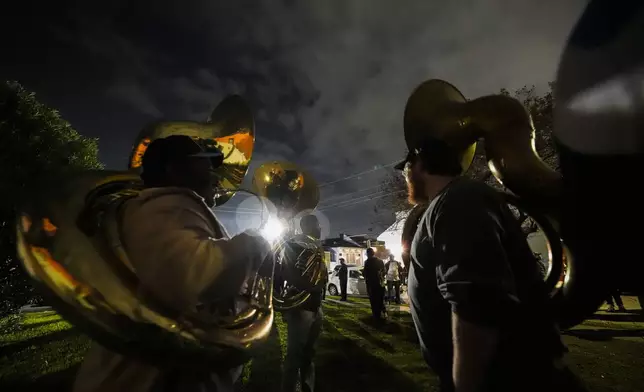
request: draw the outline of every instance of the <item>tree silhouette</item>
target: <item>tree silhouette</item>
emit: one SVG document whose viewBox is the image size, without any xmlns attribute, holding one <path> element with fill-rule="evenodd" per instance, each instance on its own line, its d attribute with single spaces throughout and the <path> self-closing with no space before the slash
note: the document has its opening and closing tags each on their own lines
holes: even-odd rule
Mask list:
<svg viewBox="0 0 644 392">
<path fill-rule="evenodd" d="M 28 92 L 17 82 L 0 83 L 0 168 L 0 247 L 0 314 L 5 314 L 14 310 L 19 306 L 36 301 L 39 299 L 17 262 L 15 238 L 15 216 L 21 202 L 28 199 L 30 195 L 42 191 L 42 179 L 58 175 L 70 170 L 103 168 L 98 159 L 97 140 L 81 136 L 61 117 L 57 111 L 39 102 L 34 93 Z"/>
</svg>

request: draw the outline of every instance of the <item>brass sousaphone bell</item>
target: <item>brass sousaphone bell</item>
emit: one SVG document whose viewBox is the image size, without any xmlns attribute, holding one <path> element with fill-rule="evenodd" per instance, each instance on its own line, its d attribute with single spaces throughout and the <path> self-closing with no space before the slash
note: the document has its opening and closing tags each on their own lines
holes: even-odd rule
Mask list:
<svg viewBox="0 0 644 392">
<path fill-rule="evenodd" d="M 184 135 L 192 137 L 201 147 L 205 152 L 214 151 L 220 151 L 223 155 L 223 164 L 213 163 L 213 184 L 218 184 L 216 195 L 216 205 L 221 205 L 230 199 L 239 188 L 246 175 L 253 151 L 254 143 L 254 122 L 251 110 L 241 96 L 233 95 L 228 97 L 219 104 L 205 123 L 191 122 L 162 122 L 152 124 L 141 131 L 129 160 L 129 168 L 133 171 L 139 173 L 142 165 L 142 158 L 148 146 L 153 140 L 174 135 Z"/>
<path fill-rule="evenodd" d="M 515 194 L 514 200 L 521 204 L 543 229 L 549 242 L 552 269 L 547 281 L 552 289 L 562 268 L 559 255 L 565 255 L 565 277 L 561 289 L 556 291 L 552 299 L 559 325 L 564 328 L 573 326 L 593 315 L 615 288 L 639 296 L 640 304 L 644 304 L 644 264 L 638 256 L 643 231 L 642 226 L 624 223 L 643 216 L 644 187 L 639 183 L 644 165 L 644 141 L 642 85 L 644 58 L 644 2 L 621 3 L 591 0 L 572 29 L 560 59 L 556 79 L 553 135 L 559 152 L 561 175 L 548 168 L 535 154 L 532 122 L 519 102 L 508 97 L 496 96 L 482 97 L 465 103 L 463 99 L 445 99 L 445 95 L 458 96 L 454 87 L 442 81 L 429 81 L 420 86 L 410 98 L 405 115 L 405 130 L 407 141 L 428 131 L 415 126 L 438 125 L 433 131 L 451 141 L 461 143 L 484 138 L 487 158 L 493 174 Z M 403 231 L 403 240 L 412 238 L 423 206 L 412 211 Z"/>
<path fill-rule="evenodd" d="M 286 222 L 290 222 L 289 226 L 293 225 L 294 220 L 301 214 L 314 210 L 319 201 L 319 188 L 314 178 L 305 170 L 290 162 L 280 161 L 273 161 L 260 166 L 254 173 L 252 187 L 253 191 L 263 198 L 269 201 L 269 208 L 274 210 L 279 220 Z M 322 248 L 313 241 L 305 241 L 304 250 L 298 256 L 296 260 L 281 257 L 285 247 L 289 244 L 288 240 L 293 239 L 292 230 L 288 228 L 275 244 L 273 250 L 276 258 L 278 273 L 284 280 L 279 282 L 279 287 L 275 287 L 273 298 L 273 304 L 276 310 L 282 311 L 298 307 L 310 297 L 312 291 L 317 289 L 323 284 L 326 277 L 326 270 Z"/>
<path fill-rule="evenodd" d="M 155 139 L 177 134 L 190 136 L 206 150 L 217 149 L 223 153 L 223 162 L 211 172 L 220 188 L 218 204 L 225 202 L 238 188 L 244 178 L 252 155 L 254 142 L 254 122 L 250 109 L 240 96 L 229 96 L 218 105 L 208 122 L 164 122 L 153 124 L 142 131 L 136 141 L 127 171 L 86 171 L 64 178 L 53 179 L 55 186 L 46 187 L 19 214 L 17 235 L 19 256 L 26 271 L 56 310 L 82 331 L 109 349 L 159 365 L 220 367 L 227 368 L 247 362 L 255 345 L 268 336 L 273 320 L 272 295 L 272 276 L 258 276 L 247 292 L 237 298 L 237 311 L 215 319 L 204 317 L 196 311 L 170 309 L 152 296 L 140 285 L 134 268 L 127 259 L 127 253 L 119 239 L 120 230 L 115 213 L 117 205 L 140 192 L 142 185 L 138 172 L 147 146 Z"/>
<path fill-rule="evenodd" d="M 461 151 L 463 174 L 473 161 L 477 140 L 484 139 L 486 159 L 492 175 L 512 193 L 502 193 L 506 201 L 531 216 L 543 231 L 548 241 L 550 266 L 546 280 L 552 296 L 560 298 L 561 293 L 556 288 L 562 277 L 565 247 L 558 232 L 559 203 L 562 187 L 562 176 L 543 162 L 537 154 L 534 143 L 535 133 L 530 115 L 518 100 L 504 95 L 491 95 L 468 101 L 453 85 L 441 80 L 433 79 L 422 83 L 411 95 L 406 105 L 404 121 L 405 140 L 410 150 L 419 144 L 426 135 L 443 140 Z M 417 205 L 411 210 L 403 228 L 402 238 L 404 263 L 409 266 L 409 247 L 427 205 Z M 561 326 L 570 326 L 582 322 L 579 318 L 560 313 L 558 317 Z M 574 256 L 566 252 L 568 272 L 564 286 L 573 281 Z"/>
<path fill-rule="evenodd" d="M 642 225 L 630 223 L 639 221 L 644 214 L 644 188 L 641 183 L 644 160 L 644 97 L 642 87 L 644 83 L 644 2 L 612 2 L 590 0 L 572 30 L 559 60 L 554 92 L 553 134 L 559 153 L 560 169 L 563 176 L 563 194 L 560 232 L 567 247 L 574 256 L 573 271 L 567 274 L 558 308 L 570 318 L 580 319 L 592 316 L 614 290 L 639 296 L 640 307 L 644 306 L 644 264 L 640 256 L 644 229 Z"/>
</svg>

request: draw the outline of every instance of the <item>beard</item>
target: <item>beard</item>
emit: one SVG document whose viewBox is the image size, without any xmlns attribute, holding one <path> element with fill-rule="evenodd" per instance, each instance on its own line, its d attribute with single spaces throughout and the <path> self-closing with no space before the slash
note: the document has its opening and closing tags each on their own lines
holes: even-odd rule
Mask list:
<svg viewBox="0 0 644 392">
<path fill-rule="evenodd" d="M 209 208 L 213 208 L 215 205 L 215 192 L 212 179 L 208 173 L 195 173 L 195 175 L 189 179 L 193 183 L 188 186 L 202 197 Z"/>
<path fill-rule="evenodd" d="M 429 201 L 427 196 L 425 192 L 425 185 L 422 179 L 419 178 L 412 172 L 406 180 L 408 193 L 408 202 L 413 205 L 421 204 Z"/>
<path fill-rule="evenodd" d="M 213 208 L 215 205 L 215 192 L 213 187 L 208 184 L 200 183 L 191 184 L 186 187 L 191 189 L 201 197 L 202 197 L 205 203 L 209 208 Z"/>
<path fill-rule="evenodd" d="M 215 205 L 215 194 L 214 189 L 210 187 L 205 190 L 199 193 L 204 199 L 204 201 L 209 208 L 213 208 Z"/>
<path fill-rule="evenodd" d="M 214 196 L 210 196 L 210 197 L 204 199 L 205 202 L 208 207 L 211 208 L 215 207 L 215 201 Z"/>
</svg>

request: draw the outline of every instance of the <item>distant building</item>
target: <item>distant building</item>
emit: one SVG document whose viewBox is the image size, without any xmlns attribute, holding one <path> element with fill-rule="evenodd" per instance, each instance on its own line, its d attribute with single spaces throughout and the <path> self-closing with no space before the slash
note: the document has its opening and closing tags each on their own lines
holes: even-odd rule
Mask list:
<svg viewBox="0 0 644 392">
<path fill-rule="evenodd" d="M 370 248 L 374 249 L 376 257 L 378 257 L 385 260 L 388 256 L 388 252 L 385 245 L 385 242 L 377 239 L 375 236 L 367 234 L 360 234 L 358 235 L 351 235 L 350 238 L 354 241 L 366 248 Z"/>
<path fill-rule="evenodd" d="M 355 264 L 359 266 L 362 266 L 366 257 L 366 249 L 367 247 L 353 240 L 351 237 L 341 233 L 339 237 L 333 238 L 328 238 L 322 241 L 322 244 L 325 251 L 325 257 L 329 268 L 334 268 L 339 261 L 340 258 L 344 258 L 347 264 Z"/>
</svg>

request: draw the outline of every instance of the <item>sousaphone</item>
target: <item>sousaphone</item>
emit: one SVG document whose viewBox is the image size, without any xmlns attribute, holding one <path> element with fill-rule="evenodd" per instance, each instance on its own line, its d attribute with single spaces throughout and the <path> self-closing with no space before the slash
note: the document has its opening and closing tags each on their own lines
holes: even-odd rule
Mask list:
<svg viewBox="0 0 644 392">
<path fill-rule="evenodd" d="M 486 96 L 469 101 L 452 85 L 445 81 L 434 79 L 422 83 L 410 96 L 405 109 L 404 130 L 406 143 L 410 150 L 418 146 L 424 137 L 429 136 L 446 141 L 461 152 L 462 173 L 467 171 L 473 160 L 477 141 L 484 139 L 486 158 L 492 173 L 510 192 L 502 194 L 507 202 L 532 217 L 548 239 L 550 266 L 546 280 L 553 296 L 557 293 L 555 289 L 563 271 L 563 244 L 556 228 L 559 211 L 558 200 L 561 196 L 562 179 L 560 174 L 548 167 L 537 155 L 534 145 L 534 128 L 529 114 L 520 102 L 513 98 L 501 95 Z M 402 241 L 404 263 L 409 265 L 409 247 L 427 205 L 417 205 L 411 210 L 403 228 Z M 574 260 L 568 260 L 570 266 Z"/>
<path fill-rule="evenodd" d="M 310 296 L 312 291 L 317 290 L 324 284 L 327 272 L 322 248 L 318 242 L 305 236 L 295 236 L 293 226 L 298 217 L 315 209 L 319 201 L 319 188 L 317 183 L 310 173 L 290 162 L 282 161 L 274 161 L 263 164 L 254 172 L 252 190 L 266 200 L 270 210 L 274 211 L 275 216 L 287 226 L 286 230 L 279 236 L 274 248 L 276 262 L 277 276 L 282 278 L 275 287 L 273 298 L 273 303 L 276 310 L 282 311 L 296 308 L 305 302 Z M 289 246 L 291 240 L 297 241 L 303 249 L 295 259 L 284 257 L 285 247 Z"/>
<path fill-rule="evenodd" d="M 561 312 L 576 320 L 591 316 L 614 289 L 639 296 L 640 307 L 644 307 L 644 264 L 640 255 L 644 226 L 639 223 L 644 215 L 644 188 L 641 183 L 644 166 L 644 49 L 644 2 L 610 2 L 594 0 L 589 2 L 570 35 L 560 60 L 555 87 L 554 134 L 559 152 L 561 171 L 563 175 L 563 192 L 561 201 L 560 232 L 574 259 L 573 270 L 564 286 L 559 306 Z"/>
<path fill-rule="evenodd" d="M 272 271 L 255 277 L 247 290 L 236 299 L 230 313 L 216 317 L 205 317 L 199 312 L 170 309 L 147 292 L 137 278 L 136 270 L 129 262 L 119 238 L 120 228 L 114 211 L 119 204 L 141 191 L 142 184 L 138 173 L 147 147 L 153 140 L 171 135 L 189 135 L 207 151 L 219 151 L 223 156 L 212 171 L 220 196 L 216 203 L 221 204 L 230 198 L 244 178 L 253 153 L 254 139 L 254 123 L 251 110 L 240 96 L 229 96 L 218 105 L 207 122 L 160 122 L 144 128 L 136 140 L 127 171 L 90 171 L 77 173 L 68 177 L 52 179 L 52 186 L 46 187 L 20 212 L 17 231 L 18 251 L 22 264 L 34 283 L 44 294 L 55 309 L 82 331 L 109 349 L 159 365 L 220 367 L 229 368 L 245 362 L 250 358 L 253 348 L 268 336 L 273 320 L 272 293 Z"/>
<path fill-rule="evenodd" d="M 644 270 L 639 248 L 644 232 L 639 222 L 643 216 L 644 189 L 640 181 L 644 163 L 644 95 L 641 88 L 644 84 L 644 2 L 622 4 L 594 0 L 589 3 L 573 30 L 561 58 L 555 88 L 554 133 L 560 157 L 561 174 L 546 166 L 536 154 L 532 121 L 520 102 L 509 97 L 494 95 L 466 101 L 451 84 L 438 80 L 425 81 L 410 97 L 405 114 L 405 136 L 409 147 L 427 132 L 461 147 L 466 158 L 472 142 L 481 138 L 485 140 L 485 152 L 492 174 L 513 193 L 509 201 L 525 211 L 536 220 L 548 239 L 552 267 L 547 281 L 552 289 L 560 279 L 565 259 L 565 276 L 561 290 L 554 290 L 553 302 L 560 326 L 564 328 L 574 326 L 593 314 L 605 300 L 611 291 L 617 289 L 639 295 L 640 305 L 644 304 Z M 418 206 L 405 224 L 403 243 L 410 243 L 424 207 Z"/>
</svg>

